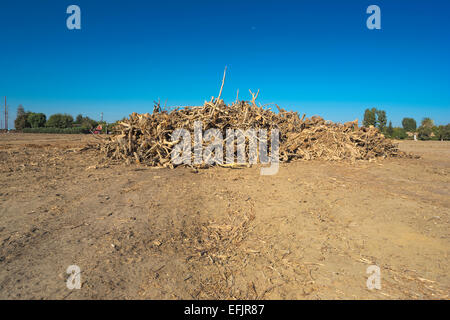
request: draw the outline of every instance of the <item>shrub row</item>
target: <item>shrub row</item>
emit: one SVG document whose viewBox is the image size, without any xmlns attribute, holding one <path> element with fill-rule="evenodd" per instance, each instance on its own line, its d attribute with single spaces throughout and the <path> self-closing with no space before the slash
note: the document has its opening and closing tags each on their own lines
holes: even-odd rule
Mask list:
<svg viewBox="0 0 450 320">
<path fill-rule="evenodd" d="M 89 133 L 89 129 L 82 127 L 63 128 L 47 127 L 40 127 L 38 128 L 23 128 L 23 133 L 43 133 L 64 134 L 78 134 Z"/>
</svg>

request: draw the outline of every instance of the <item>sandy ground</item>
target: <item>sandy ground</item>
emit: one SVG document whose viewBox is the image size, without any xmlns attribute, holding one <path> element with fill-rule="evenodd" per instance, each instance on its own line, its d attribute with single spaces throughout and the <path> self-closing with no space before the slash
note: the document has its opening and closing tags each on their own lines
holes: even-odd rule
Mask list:
<svg viewBox="0 0 450 320">
<path fill-rule="evenodd" d="M 133 165 L 104 165 L 95 150 L 82 150 L 87 141 L 96 141 L 93 136 L 70 135 L 0 134 L 0 299 L 179 299 L 235 298 L 248 299 L 449 299 L 449 289 L 450 142 L 400 142 L 401 149 L 421 155 L 422 159 L 392 159 L 374 162 L 338 163 L 311 161 L 282 165 L 276 176 L 260 176 L 258 167 L 239 169 L 214 168 L 193 172 L 190 168 L 156 169 Z M 66 285 L 68 265 L 78 265 L 81 270 L 81 289 L 69 290 Z M 369 290 L 366 284 L 369 265 L 379 266 L 381 274 L 381 290 Z"/>
</svg>

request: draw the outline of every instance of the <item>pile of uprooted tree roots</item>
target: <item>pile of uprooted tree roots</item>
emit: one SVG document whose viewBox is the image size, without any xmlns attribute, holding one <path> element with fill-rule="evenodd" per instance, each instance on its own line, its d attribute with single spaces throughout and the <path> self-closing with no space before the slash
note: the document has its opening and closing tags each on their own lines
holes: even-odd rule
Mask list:
<svg viewBox="0 0 450 320">
<path fill-rule="evenodd" d="M 108 138 L 100 147 L 109 159 L 121 160 L 127 163 L 135 162 L 146 164 L 151 166 L 174 167 L 171 157 L 171 151 L 175 144 L 172 140 L 172 133 L 179 128 L 183 128 L 193 132 L 195 121 L 201 121 L 203 129 L 218 128 L 222 133 L 229 129 L 266 129 L 268 133 L 273 129 L 279 129 L 279 162 L 287 162 L 301 159 L 308 160 L 317 159 L 334 161 L 345 160 L 368 160 L 378 158 L 405 156 L 392 141 L 384 137 L 376 127 L 358 127 L 357 120 L 343 124 L 332 123 L 316 116 L 310 118 L 300 117 L 297 112 L 288 112 L 278 107 L 278 112 L 255 105 L 256 98 L 253 94 L 253 99 L 249 101 L 240 101 L 227 105 L 220 99 L 208 101 L 201 107 L 190 107 L 178 108 L 171 111 L 162 110 L 157 103 L 152 114 L 142 114 L 132 113 L 129 118 L 122 121 L 115 127 L 115 134 Z"/>
</svg>

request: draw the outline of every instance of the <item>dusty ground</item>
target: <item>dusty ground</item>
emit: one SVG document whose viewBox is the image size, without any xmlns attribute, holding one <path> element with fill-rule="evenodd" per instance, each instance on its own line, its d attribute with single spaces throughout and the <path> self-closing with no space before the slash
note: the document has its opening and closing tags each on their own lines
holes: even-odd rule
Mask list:
<svg viewBox="0 0 450 320">
<path fill-rule="evenodd" d="M 233 169 L 217 168 L 192 172 L 189 168 L 163 169 L 118 165 L 98 165 L 99 159 L 95 151 L 81 149 L 87 141 L 96 141 L 92 136 L 0 134 L 0 299 L 7 299 L 142 299 L 203 299 L 207 298 L 288 299 L 448 299 L 450 290 L 449 266 L 450 142 L 400 142 L 401 149 L 422 155 L 422 159 L 394 159 L 375 162 L 342 163 L 300 162 L 283 165 L 276 176 L 259 176 L 259 168 Z M 368 291 L 366 268 L 373 264 L 381 268 L 381 290 Z M 81 290 L 69 290 L 66 286 L 68 265 L 78 265 L 81 269 Z"/>
</svg>

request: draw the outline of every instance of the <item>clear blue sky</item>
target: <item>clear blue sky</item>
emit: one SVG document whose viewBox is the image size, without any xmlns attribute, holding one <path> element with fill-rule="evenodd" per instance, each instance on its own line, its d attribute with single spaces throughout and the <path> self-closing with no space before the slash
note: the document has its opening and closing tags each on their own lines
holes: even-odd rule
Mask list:
<svg viewBox="0 0 450 320">
<path fill-rule="evenodd" d="M 241 98 L 249 98 L 248 89 L 260 90 L 260 103 L 276 103 L 285 108 L 339 122 L 361 118 L 366 107 L 376 107 L 386 110 L 389 119 L 397 126 L 406 115 L 419 121 L 425 116 L 433 118 L 437 124 L 448 124 L 450 120 L 450 1 L 378 0 L 307 1 L 191 0 L 180 1 L 94 0 L 41 0 L 37 1 L 1 0 L 0 8 L 0 96 L 8 96 L 11 128 L 18 104 L 33 112 L 83 114 L 99 120 L 102 111 L 106 120 L 113 121 L 134 112 L 151 112 L 154 100 L 160 99 L 170 105 L 198 105 L 218 94 L 224 67 L 229 66 L 223 96 L 226 102 L 233 101 L 239 88 Z M 66 7 L 75 3 L 81 7 L 81 30 L 68 30 L 66 26 Z M 381 30 L 368 30 L 366 26 L 366 9 L 371 3 L 381 7 Z"/>
</svg>

